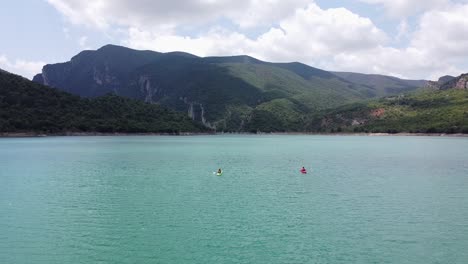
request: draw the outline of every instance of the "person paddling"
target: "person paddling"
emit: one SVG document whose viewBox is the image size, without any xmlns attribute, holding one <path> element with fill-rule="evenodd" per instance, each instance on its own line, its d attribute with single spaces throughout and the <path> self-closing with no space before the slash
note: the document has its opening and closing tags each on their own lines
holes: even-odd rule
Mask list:
<svg viewBox="0 0 468 264">
<path fill-rule="evenodd" d="M 305 167 L 301 167 L 303 168 L 299 171 L 302 173 L 305 174 L 307 173 L 307 169 L 306 171 Z"/>
<path fill-rule="evenodd" d="M 221 168 L 219 168 L 217 172 L 219 174 L 223 173 L 222 172 Z"/>
</svg>

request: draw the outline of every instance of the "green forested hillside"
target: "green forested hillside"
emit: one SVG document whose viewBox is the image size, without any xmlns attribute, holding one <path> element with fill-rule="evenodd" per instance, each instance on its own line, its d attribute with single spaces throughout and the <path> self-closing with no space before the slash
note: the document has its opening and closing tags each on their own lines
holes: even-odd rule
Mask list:
<svg viewBox="0 0 468 264">
<path fill-rule="evenodd" d="M 262 95 L 262 103 L 281 98 L 292 99 L 298 101 L 309 109 L 314 110 L 335 107 L 344 103 L 353 101 L 367 97 L 365 93 L 357 90 L 351 89 L 351 84 L 344 82 L 336 77 L 330 78 L 321 78 L 317 76 L 310 76 L 306 79 L 294 72 L 282 67 L 278 67 L 272 64 L 250 64 L 246 65 L 241 63 L 223 63 L 218 65 L 227 69 L 229 74 L 242 80 L 261 91 Z"/>
<path fill-rule="evenodd" d="M 108 95 L 91 99 L 85 99 L 35 83 L 16 75 L 0 71 L 0 132 L 27 132 L 50 133 L 77 132 L 154 132 L 169 133 L 206 131 L 205 127 L 195 123 L 183 114 L 177 113 L 157 105 L 148 104 L 137 100 L 125 98 L 113 95 Z"/>
<path fill-rule="evenodd" d="M 297 62 L 289 63 L 274 63 L 266 62 L 247 56 L 211 57 L 201 58 L 190 54 L 178 52 L 162 53 L 147 51 L 139 51 L 112 45 L 107 45 L 97 50 L 81 52 L 69 62 L 44 66 L 42 73 L 35 77 L 34 81 L 85 97 L 96 97 L 111 92 L 118 95 L 163 105 L 175 110 L 188 113 L 193 119 L 220 131 L 230 131 L 261 130 L 269 127 L 276 130 L 304 129 L 296 125 L 302 115 L 328 108 L 335 107 L 360 100 L 418 88 L 410 85 L 404 86 L 398 85 L 397 89 L 382 89 L 347 80 L 332 73 Z M 281 120 L 280 124 L 272 120 Z M 389 88 L 393 84 L 386 84 Z"/>
<path fill-rule="evenodd" d="M 464 132 L 466 127 L 466 103 L 464 90 L 452 91 L 450 87 L 455 86 L 464 89 L 465 83 L 458 77 L 443 78 L 437 84 L 430 82 L 431 91 L 413 92 L 428 83 L 422 80 L 405 80 L 389 76 L 366 74 L 329 72 L 300 63 L 269 63 L 247 56 L 209 57 L 203 58 L 181 52 L 161 53 L 150 51 L 140 51 L 112 45 L 107 45 L 95 51 L 83 51 L 68 62 L 44 66 L 42 74 L 35 76 L 35 81 L 78 95 L 91 98 L 110 93 L 147 102 L 160 104 L 174 110 L 188 114 L 190 118 L 218 131 L 238 132 L 313 131 L 334 132 L 338 131 L 359 132 Z M 129 119 L 138 120 L 145 110 L 134 101 L 126 101 L 118 97 L 105 97 L 97 100 L 82 100 L 88 103 L 90 108 L 100 108 L 96 104 L 103 100 L 117 100 L 115 110 L 119 116 L 131 113 Z M 105 129 L 92 122 L 85 129 Z M 163 126 L 151 130 L 168 129 L 172 126 Z M 107 123 L 116 118 L 106 116 Z M 135 104 L 135 110 L 129 108 L 129 104 Z"/>
<path fill-rule="evenodd" d="M 305 91 L 307 86 L 293 74 L 287 72 L 281 75 L 267 74 L 279 69 L 270 70 L 269 65 L 253 66 L 251 69 L 264 78 L 249 78 L 251 71 L 244 71 L 235 64 L 223 64 L 225 72 L 231 71 L 230 75 L 219 74 L 217 78 L 231 78 L 227 76 L 238 76 L 237 80 L 228 82 L 238 85 L 232 86 L 226 85 L 219 89 L 225 94 L 229 94 L 229 104 L 225 105 L 220 101 L 218 107 L 224 111 L 223 127 L 241 127 L 234 131 L 257 132 L 379 132 L 394 133 L 403 132 L 426 133 L 468 133 L 468 89 L 463 89 L 463 75 L 452 81 L 459 89 L 449 88 L 442 90 L 424 89 L 417 92 L 378 99 L 370 99 L 328 109 L 327 104 L 331 106 L 335 104 L 326 100 L 327 96 L 319 93 L 315 94 L 326 102 L 322 107 L 315 108 L 308 101 Z M 194 122 L 184 114 L 174 112 L 158 105 L 145 103 L 141 101 L 113 95 L 109 95 L 93 98 L 82 98 L 41 85 L 15 75 L 0 71 L 0 132 L 26 132 L 49 133 L 80 132 L 158 132 L 170 133 L 207 131 L 206 127 Z M 203 78 L 211 78 L 206 75 L 207 67 L 186 67 L 182 72 Z M 274 82 L 281 85 L 284 80 L 277 76 L 288 78 L 287 83 L 295 86 L 279 89 L 269 84 Z M 218 96 L 210 94 L 198 94 L 199 98 L 205 98 L 215 106 Z M 250 90 L 251 97 L 243 97 L 239 88 Z M 209 82 L 217 83 L 225 80 L 215 78 Z M 171 80 L 184 83 L 184 78 Z M 333 90 L 340 87 L 328 87 Z"/>
<path fill-rule="evenodd" d="M 366 74 L 347 72 L 333 72 L 333 74 L 353 83 L 366 87 L 368 91 L 379 97 L 385 96 L 391 94 L 397 94 L 411 91 L 426 85 L 427 81 L 423 80 L 407 80 L 389 76 L 374 74 Z"/>
<path fill-rule="evenodd" d="M 432 91 L 426 90 L 406 95 L 391 97 L 348 105 L 332 110 L 323 112 L 312 117 L 308 121 L 308 130 L 324 132 L 358 132 L 391 133 L 407 132 L 414 133 L 468 133 L 468 90 L 464 89 L 451 89 Z"/>
</svg>

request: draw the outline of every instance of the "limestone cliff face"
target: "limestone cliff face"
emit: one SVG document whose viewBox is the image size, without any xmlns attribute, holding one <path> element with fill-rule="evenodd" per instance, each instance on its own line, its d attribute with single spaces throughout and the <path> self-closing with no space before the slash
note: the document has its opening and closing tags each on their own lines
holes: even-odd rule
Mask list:
<svg viewBox="0 0 468 264">
<path fill-rule="evenodd" d="M 451 81 L 456 78 L 456 77 L 448 75 L 444 76 L 443 76 L 439 78 L 438 83 L 442 85 L 443 84 L 448 82 Z"/>
<path fill-rule="evenodd" d="M 112 45 L 107 45 L 95 51 L 90 50 L 81 52 L 75 56 L 68 62 L 55 64 L 45 65 L 42 70 L 42 72 L 34 77 L 33 81 L 85 97 L 94 97 L 112 93 L 123 96 L 145 100 L 147 93 L 141 95 L 139 90 L 129 91 L 129 85 L 130 79 L 138 81 L 134 75 L 130 76 L 135 69 L 153 61 L 158 54 L 154 52 L 148 53 L 144 51 L 141 52 Z"/>
<path fill-rule="evenodd" d="M 468 74 L 467 74 L 460 76 L 456 84 L 455 89 L 468 89 Z"/>
<path fill-rule="evenodd" d="M 439 78 L 438 81 L 428 81 L 425 87 L 428 88 L 432 89 L 439 90 L 444 84 L 454 80 L 456 77 L 451 76 L 447 75 Z"/>
<path fill-rule="evenodd" d="M 437 82 L 429 81 L 427 87 L 430 88 L 439 90 L 458 89 L 468 89 L 468 72 L 467 74 L 463 74 L 457 77 L 448 76 L 444 76 L 440 78 Z"/>
<path fill-rule="evenodd" d="M 33 81 L 37 82 L 41 84 L 53 87 L 59 87 L 62 83 L 66 81 L 67 77 L 71 72 L 71 65 L 68 63 L 58 63 L 60 64 L 49 65 L 45 65 L 42 70 L 42 73 L 35 76 L 34 75 Z"/>
<path fill-rule="evenodd" d="M 188 104 L 188 115 L 192 120 L 200 122 L 207 127 L 214 129 L 216 129 L 216 126 L 207 121 L 206 116 L 205 108 L 202 103 L 189 101 L 186 97 L 182 97 L 184 98 L 178 98 L 183 101 L 187 106 Z"/>
<path fill-rule="evenodd" d="M 111 71 L 109 67 L 109 65 L 105 65 L 103 69 L 98 68 L 100 67 L 94 66 L 93 69 L 93 79 L 96 83 L 98 85 L 107 85 L 118 84 L 117 77 Z"/>
<path fill-rule="evenodd" d="M 152 85 L 152 83 L 150 77 L 146 75 L 143 75 L 139 77 L 138 81 L 138 85 L 140 89 L 140 91 L 143 95 L 144 97 L 144 101 L 148 103 L 153 103 L 155 102 L 154 97 L 159 91 L 158 87 L 156 85 Z"/>
</svg>

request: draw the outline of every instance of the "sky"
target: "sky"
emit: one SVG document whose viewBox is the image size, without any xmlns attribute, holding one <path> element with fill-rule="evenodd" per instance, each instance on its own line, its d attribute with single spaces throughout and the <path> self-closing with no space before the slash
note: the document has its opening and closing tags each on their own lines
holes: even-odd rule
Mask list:
<svg viewBox="0 0 468 264">
<path fill-rule="evenodd" d="M 200 56 L 248 55 L 271 62 L 288 62 L 297 61 L 325 70 L 383 74 L 412 79 L 426 79 L 435 80 L 444 75 L 457 75 L 468 72 L 468 0 L 261 0 L 90 0 L 18 0 L 3 2 L 0 11 L 0 23 L 2 30 L 0 45 L 0 68 L 30 78 L 41 71 L 43 65 L 67 61 L 82 50 L 99 48 L 107 44 L 121 45 L 136 49 L 147 49 L 161 52 L 184 51 Z"/>
</svg>

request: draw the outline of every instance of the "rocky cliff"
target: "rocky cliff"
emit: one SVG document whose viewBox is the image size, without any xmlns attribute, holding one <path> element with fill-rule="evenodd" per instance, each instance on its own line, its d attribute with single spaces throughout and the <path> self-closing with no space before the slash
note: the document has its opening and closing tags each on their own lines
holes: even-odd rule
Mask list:
<svg viewBox="0 0 468 264">
<path fill-rule="evenodd" d="M 438 90 L 459 89 L 463 90 L 464 89 L 468 89 L 468 72 L 467 74 L 463 74 L 457 77 L 450 76 L 446 76 L 442 77 L 436 82 L 432 81 L 428 82 L 428 83 L 427 87 L 430 88 Z"/>
</svg>

